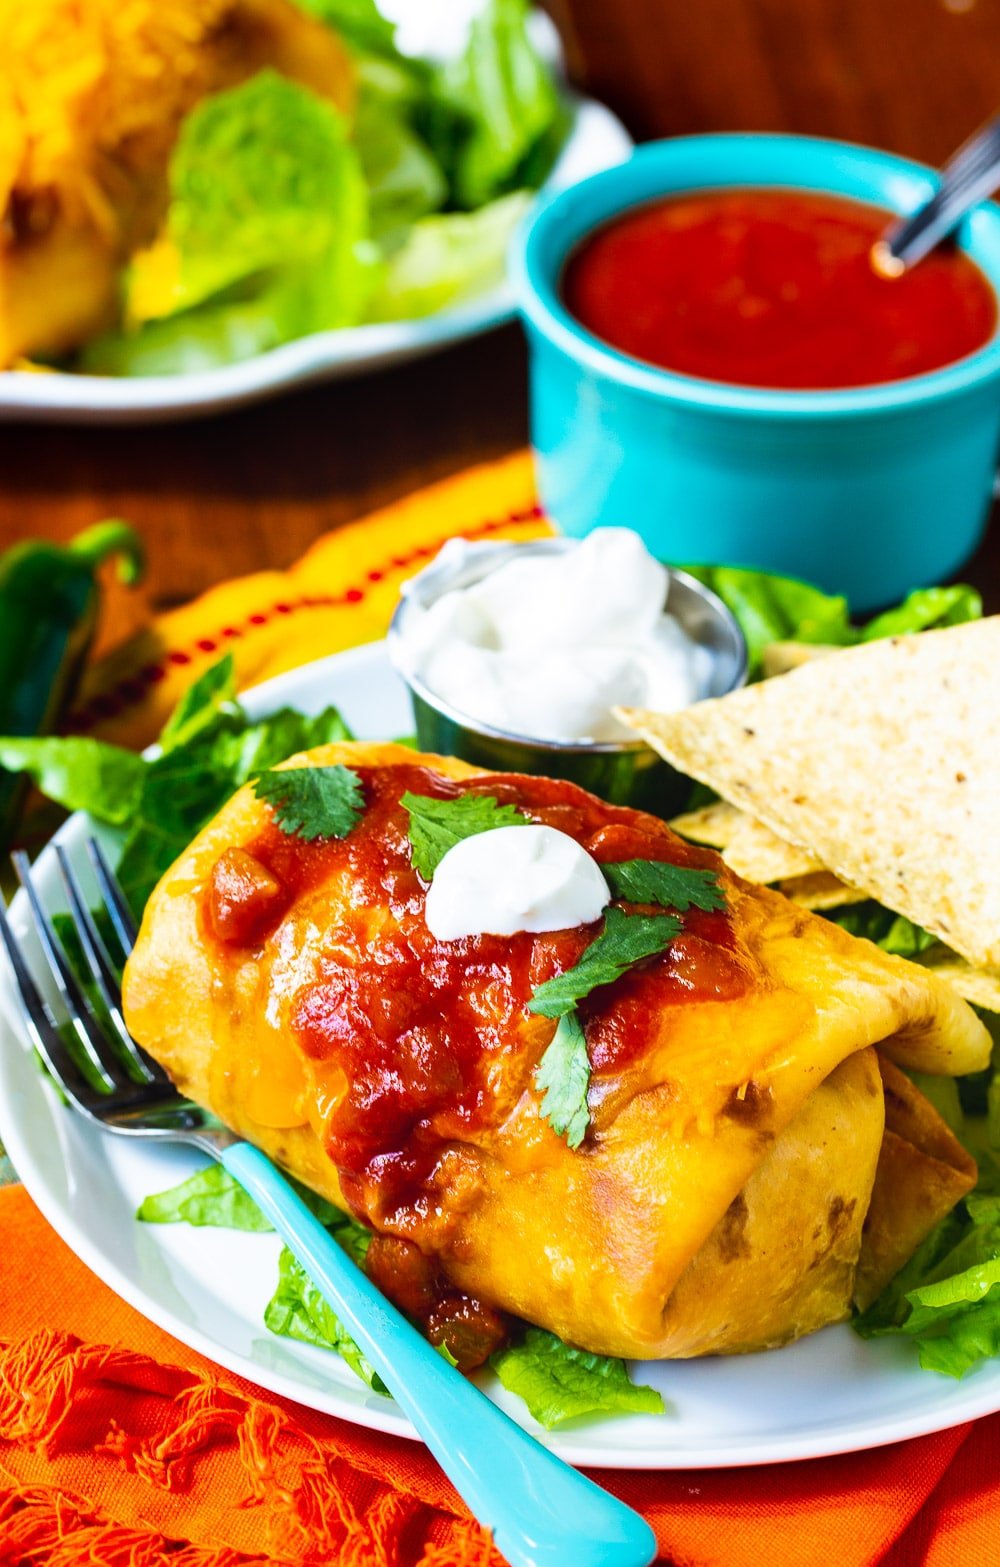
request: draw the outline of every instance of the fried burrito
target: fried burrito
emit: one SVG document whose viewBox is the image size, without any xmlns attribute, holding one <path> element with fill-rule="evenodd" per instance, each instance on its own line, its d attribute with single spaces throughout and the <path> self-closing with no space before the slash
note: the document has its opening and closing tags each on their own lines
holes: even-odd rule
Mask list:
<svg viewBox="0 0 1000 1567">
<path fill-rule="evenodd" d="M 448 1323 L 511 1313 L 590 1351 L 641 1359 L 771 1348 L 848 1316 L 853 1300 L 869 1301 L 976 1179 L 975 1165 L 904 1071 L 962 1075 L 987 1065 L 991 1041 L 972 1010 L 936 976 L 857 939 L 773 891 L 741 881 L 712 850 L 685 843 L 657 818 L 605 803 L 569 783 L 482 771 L 398 746 L 344 742 L 300 755 L 232 799 L 171 868 L 151 897 L 124 981 L 127 1026 L 185 1093 L 374 1232 L 367 1267 L 385 1291 L 448 1343 Z M 600 921 L 567 929 L 435 939 L 425 917 L 429 877 L 417 869 L 413 821 L 420 810 L 443 838 L 484 830 L 477 817 L 543 823 L 574 839 L 600 867 L 613 896 Z M 308 803 L 347 777 L 349 801 L 326 822 Z M 553 1107 L 574 1077 L 581 1095 L 572 1133 Z M 575 1033 L 538 1001 L 570 987 Z"/>
</svg>

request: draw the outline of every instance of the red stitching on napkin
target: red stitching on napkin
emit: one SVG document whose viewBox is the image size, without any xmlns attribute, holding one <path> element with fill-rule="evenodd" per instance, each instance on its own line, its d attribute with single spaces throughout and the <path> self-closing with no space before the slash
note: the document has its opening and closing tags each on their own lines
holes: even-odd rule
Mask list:
<svg viewBox="0 0 1000 1567">
<path fill-rule="evenodd" d="M 165 663 L 184 666 L 216 652 L 219 641 L 241 637 L 268 624 L 274 615 L 288 616 L 304 609 L 338 608 L 363 602 L 369 587 L 382 581 L 387 574 L 414 566 L 433 557 L 452 535 L 447 535 L 430 544 L 414 548 L 408 554 L 394 556 L 367 571 L 363 583 L 351 585 L 336 595 L 307 596 L 296 600 L 277 603 L 247 616 L 243 623 L 224 627 L 211 637 L 201 637 L 186 650 L 176 649 L 167 653 L 163 664 L 147 664 L 69 715 L 67 730 L 84 734 L 99 721 L 118 717 L 130 707 L 139 705 L 145 696 L 145 688 L 162 680 L 166 674 Z M 474 541 L 491 535 L 509 526 L 542 518 L 542 509 L 536 505 L 473 526 L 462 535 Z"/>
</svg>

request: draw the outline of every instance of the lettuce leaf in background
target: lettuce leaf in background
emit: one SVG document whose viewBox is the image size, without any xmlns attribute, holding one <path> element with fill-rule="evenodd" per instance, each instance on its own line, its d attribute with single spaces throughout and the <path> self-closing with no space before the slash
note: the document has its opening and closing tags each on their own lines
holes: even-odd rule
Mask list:
<svg viewBox="0 0 1000 1567">
<path fill-rule="evenodd" d="M 718 595 L 737 618 L 747 640 L 751 680 L 760 674 L 762 651 L 771 642 L 782 641 L 849 646 L 887 636 L 918 632 L 981 618 L 982 600 L 974 588 L 962 584 L 913 590 L 903 602 L 860 627 L 851 622 L 847 600 L 843 596 L 829 595 L 812 585 L 798 580 L 740 567 L 704 566 L 685 568 Z"/>
<path fill-rule="evenodd" d="M 376 240 L 398 235 L 422 218 L 439 210 L 447 197 L 447 182 L 443 172 L 426 145 L 410 126 L 404 114 L 397 112 L 377 97 L 363 92 L 357 115 L 357 145 L 369 194 L 371 233 Z"/>
<path fill-rule="evenodd" d="M 399 58 L 395 43 L 395 24 L 381 14 L 374 0 L 296 0 L 299 8 L 331 27 L 350 48 L 379 55 L 383 54 L 391 58 Z"/>
<path fill-rule="evenodd" d="M 966 1230 L 965 1208 L 961 1205 L 934 1228 L 874 1302 L 867 1310 L 855 1316 L 852 1326 L 861 1337 L 868 1338 L 899 1330 L 909 1313 L 908 1292 L 918 1286 L 922 1280 L 932 1277 L 939 1263 L 948 1256 Z"/>
<path fill-rule="evenodd" d="M 434 69 L 424 61 L 402 55 L 395 44 L 395 25 L 380 14 L 373 0 L 298 0 L 301 7 L 329 25 L 347 45 L 354 57 L 358 91 L 353 138 L 368 188 L 370 231 L 376 239 L 408 227 L 414 221 L 445 206 L 450 195 L 448 180 L 437 158 L 417 129 L 416 118 L 426 110 Z"/>
<path fill-rule="evenodd" d="M 921 1367 L 960 1378 L 984 1360 L 1000 1353 L 1000 1196 L 972 1196 L 936 1227 L 911 1260 L 870 1309 L 855 1320 L 854 1328 L 865 1338 L 899 1332 L 916 1342 Z"/>
<path fill-rule="evenodd" d="M 547 64 L 541 59 L 529 36 L 527 0 L 490 0 L 472 20 L 466 46 L 459 57 L 443 63 L 435 73 L 422 129 L 448 178 L 452 206 L 472 211 L 515 189 L 538 186 L 548 174 L 568 125 L 568 114 Z"/>
<path fill-rule="evenodd" d="M 686 568 L 719 596 L 736 617 L 747 640 L 751 678 L 759 675 L 763 649 L 771 642 L 788 640 L 819 644 L 842 644 L 853 639 L 846 597 L 827 595 L 809 583 L 741 567 L 711 566 Z"/>
<path fill-rule="evenodd" d="M 527 1327 L 522 1341 L 500 1350 L 491 1357 L 490 1364 L 503 1386 L 523 1399 L 536 1422 L 549 1429 L 578 1417 L 635 1413 L 665 1413 L 663 1397 L 653 1388 L 632 1383 L 624 1361 L 576 1349 L 541 1328 Z"/>
<path fill-rule="evenodd" d="M 434 67 L 396 54 L 362 55 L 358 61 L 360 90 L 356 138 L 369 188 L 372 235 L 379 240 L 384 267 L 366 316 L 374 322 L 430 315 L 467 296 L 487 290 L 502 280 L 509 237 L 529 204 L 529 190 L 543 182 L 566 133 L 568 123 L 552 75 L 529 41 L 525 0 L 489 0 L 472 23 L 465 50 L 459 58 Z M 478 189 L 470 187 L 469 169 L 478 167 Z"/>
<path fill-rule="evenodd" d="M 1000 1354 L 1000 1016 L 976 1009 L 994 1038 L 993 1062 L 985 1071 L 960 1079 L 938 1079 L 911 1074 L 979 1164 L 977 1188 L 935 1227 L 907 1263 L 870 1307 L 854 1319 L 853 1328 L 864 1338 L 898 1333 L 915 1341 L 921 1367 L 960 1378 L 985 1359 Z"/>
<path fill-rule="evenodd" d="M 318 94 L 270 69 L 205 99 L 185 118 L 169 165 L 170 201 L 160 238 L 133 260 L 125 276 L 124 325 L 85 346 L 74 366 L 94 374 L 150 376 L 196 373 L 254 358 L 293 340 L 329 329 L 429 314 L 500 281 L 508 237 L 522 207 L 498 199 L 543 182 L 568 131 L 570 118 L 550 71 L 529 40 L 527 0 L 485 0 L 459 57 L 440 63 L 405 57 L 395 46 L 395 28 L 371 0 L 297 0 L 301 7 L 337 31 L 353 56 L 359 93 L 353 125 Z"/>
<path fill-rule="evenodd" d="M 253 358 L 309 333 L 321 312 L 316 307 L 316 296 L 325 290 L 313 271 L 291 269 L 255 280 L 248 298 L 246 289 L 233 290 L 199 306 L 145 322 L 139 327 L 109 333 L 88 343 L 76 358 L 75 367 L 85 373 L 100 375 L 153 376 L 194 374 Z"/>
<path fill-rule="evenodd" d="M 476 294 L 503 280 L 506 249 L 511 233 L 530 203 L 528 192 L 517 192 L 499 199 L 475 213 L 444 213 L 415 222 L 399 249 L 387 256 L 385 269 L 368 311 L 371 320 L 411 319 L 426 316 L 464 297 Z"/>
<path fill-rule="evenodd" d="M 171 199 L 161 238 L 134 258 L 126 276 L 125 327 L 90 343 L 80 357 L 80 367 L 92 373 L 150 375 L 189 373 L 247 359 L 308 333 L 355 324 L 362 316 L 378 275 L 378 259 L 368 240 L 368 191 L 349 124 L 328 101 L 269 69 L 243 83 L 205 99 L 185 119 L 170 164 Z"/>
<path fill-rule="evenodd" d="M 129 295 L 130 315 L 141 320 L 192 306 L 239 282 L 293 262 L 298 268 L 313 261 L 326 286 L 314 302 L 325 318 L 317 326 L 346 325 L 358 319 L 364 306 L 367 266 L 358 248 L 367 235 L 367 192 L 348 122 L 332 105 L 307 88 L 267 68 L 245 82 L 204 99 L 184 120 L 170 163 L 170 199 L 163 242 L 177 259 L 172 289 L 147 276 L 142 255 L 133 264 Z"/>
<path fill-rule="evenodd" d="M 913 633 L 963 623 L 981 618 L 983 612 L 982 599 L 977 590 L 965 583 L 946 586 L 935 586 L 915 590 L 908 595 L 901 605 L 883 612 L 870 621 L 860 630 L 860 641 L 865 642 L 889 636 Z"/>
</svg>

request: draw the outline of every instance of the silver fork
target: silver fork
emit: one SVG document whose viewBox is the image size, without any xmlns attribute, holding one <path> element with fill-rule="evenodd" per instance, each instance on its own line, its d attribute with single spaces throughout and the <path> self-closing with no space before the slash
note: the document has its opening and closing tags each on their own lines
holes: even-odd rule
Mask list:
<svg viewBox="0 0 1000 1567">
<path fill-rule="evenodd" d="M 656 1556 L 656 1539 L 642 1517 L 547 1451 L 451 1366 L 370 1283 L 261 1151 L 215 1124 L 201 1109 L 178 1095 L 164 1071 L 129 1035 L 122 1013 L 119 975 L 68 854 L 54 846 L 74 926 L 102 1007 L 95 1006 L 76 976 L 33 879 L 26 854 L 12 857 L 45 960 L 67 1016 L 63 1026 L 41 991 L 0 899 L 0 936 L 13 970 L 26 1034 L 65 1093 L 72 1110 L 103 1131 L 131 1138 L 173 1139 L 191 1144 L 220 1162 L 257 1203 L 350 1332 L 476 1517 L 492 1532 L 497 1546 L 514 1567 L 645 1567 Z M 99 842 L 91 837 L 86 846 L 104 910 L 126 958 L 137 936 L 131 912 Z M 76 1048 L 67 1045 L 66 1029 L 71 1029 Z"/>
</svg>

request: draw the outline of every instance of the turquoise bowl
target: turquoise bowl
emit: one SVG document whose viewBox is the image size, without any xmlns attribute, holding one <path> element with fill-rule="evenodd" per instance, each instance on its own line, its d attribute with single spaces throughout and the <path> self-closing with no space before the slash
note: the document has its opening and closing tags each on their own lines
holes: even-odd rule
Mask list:
<svg viewBox="0 0 1000 1567">
<path fill-rule="evenodd" d="M 807 137 L 727 134 L 677 138 L 640 147 L 626 163 L 587 178 L 537 205 L 518 234 L 512 252 L 512 276 L 530 347 L 532 432 L 541 502 L 562 531 L 579 537 L 599 524 L 634 527 L 654 553 L 669 563 L 739 564 L 796 576 L 847 596 L 856 612 L 896 601 L 912 588 L 951 577 L 977 546 L 988 516 L 1000 443 L 1000 333 L 974 354 L 927 374 L 852 390 L 778 391 L 731 385 L 660 370 L 613 350 L 579 324 L 560 302 L 560 276 L 569 253 L 589 232 L 629 207 L 694 189 L 746 186 L 822 190 L 908 214 L 933 193 L 937 176 L 921 165 L 870 149 Z M 957 239 L 1000 295 L 1000 207 L 983 203 L 965 219 Z"/>
</svg>

